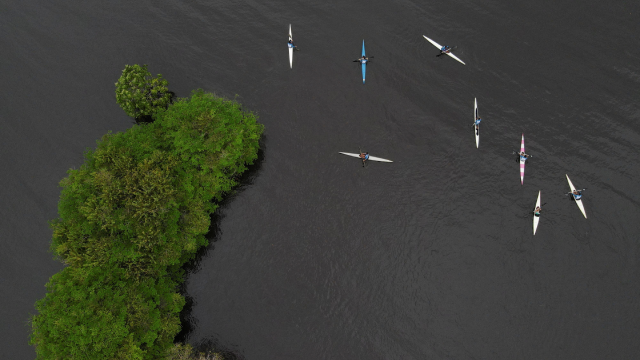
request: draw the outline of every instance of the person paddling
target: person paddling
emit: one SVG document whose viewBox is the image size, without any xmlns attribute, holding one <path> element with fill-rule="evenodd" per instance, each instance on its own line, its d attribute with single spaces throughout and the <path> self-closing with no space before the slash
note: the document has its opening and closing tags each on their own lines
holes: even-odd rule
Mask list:
<svg viewBox="0 0 640 360">
<path fill-rule="evenodd" d="M 573 195 L 575 200 L 580 200 L 582 196 L 582 190 L 573 190 L 572 195 Z"/>
<path fill-rule="evenodd" d="M 520 159 L 526 161 L 531 156 L 523 152 L 518 152 L 520 153 L 516 153 L 520 156 Z"/>
<path fill-rule="evenodd" d="M 369 159 L 369 153 L 367 152 L 361 152 L 360 155 L 361 160 L 362 158 L 363 167 L 365 166 L 365 162 Z"/>
<path fill-rule="evenodd" d="M 288 47 L 290 48 L 294 48 L 292 49 L 297 50 L 297 46 L 294 43 L 292 39 L 289 39 L 288 43 Z"/>
<path fill-rule="evenodd" d="M 362 56 L 361 58 L 354 60 L 353 61 L 353 62 L 357 62 L 361 64 L 362 65 L 367 64 L 369 60 L 375 58 L 372 56 L 368 57 L 366 56 Z"/>
<path fill-rule="evenodd" d="M 477 133 L 479 130 L 479 125 L 481 121 L 481 118 L 477 117 L 479 118 L 476 118 L 474 124 L 476 131 Z"/>
<path fill-rule="evenodd" d="M 441 52 L 441 54 L 445 54 L 450 52 L 451 50 L 452 49 L 448 46 L 444 45 L 445 46 L 442 46 L 440 50 Z"/>
<path fill-rule="evenodd" d="M 538 217 L 540 216 L 541 209 L 540 205 L 539 207 L 538 205 L 534 211 L 534 215 Z"/>
</svg>

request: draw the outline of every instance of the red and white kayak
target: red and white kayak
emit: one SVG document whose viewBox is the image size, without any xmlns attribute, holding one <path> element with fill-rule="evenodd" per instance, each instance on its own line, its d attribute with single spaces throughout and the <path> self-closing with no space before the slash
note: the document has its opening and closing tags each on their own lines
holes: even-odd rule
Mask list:
<svg viewBox="0 0 640 360">
<path fill-rule="evenodd" d="M 520 169 L 521 185 L 523 185 L 523 180 L 524 176 L 526 159 L 523 159 L 521 155 L 520 158 Z M 520 152 L 523 153 L 525 152 L 524 137 L 523 133 L 522 136 Z"/>
</svg>

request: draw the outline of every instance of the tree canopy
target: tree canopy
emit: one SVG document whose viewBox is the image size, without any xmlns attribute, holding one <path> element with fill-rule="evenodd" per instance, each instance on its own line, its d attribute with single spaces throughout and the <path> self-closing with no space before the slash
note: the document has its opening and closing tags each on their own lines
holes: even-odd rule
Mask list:
<svg viewBox="0 0 640 360">
<path fill-rule="evenodd" d="M 168 89 L 168 82 L 160 74 L 154 79 L 148 70 L 146 64 L 141 66 L 136 64 L 134 65 L 126 65 L 119 80 L 115 83 L 116 87 L 116 100 L 126 113 L 137 120 L 143 117 L 150 117 L 158 110 L 166 108 L 171 101 L 172 95 Z"/>
<path fill-rule="evenodd" d="M 85 359 L 89 360 L 110 359 L 141 359 L 161 358 L 170 347 L 176 332 L 181 328 L 178 315 L 184 304 L 184 299 L 173 291 L 176 284 L 167 278 L 154 279 L 150 277 L 133 282 L 126 278 L 126 269 L 98 267 L 85 268 L 68 267 L 52 277 L 47 286 L 48 293 L 44 299 L 37 302 L 36 307 L 40 314 L 33 319 L 32 343 L 36 345 L 39 359 Z"/>
<path fill-rule="evenodd" d="M 200 90 L 188 98 L 179 99 L 172 105 L 155 113 L 153 123 L 137 125 L 123 133 L 105 135 L 98 143 L 96 149 L 85 153 L 85 163 L 78 169 L 68 171 L 68 177 L 61 181 L 62 191 L 59 203 L 59 217 L 51 223 L 53 230 L 52 251 L 68 266 L 61 272 L 53 276 L 47 285 L 48 294 L 35 305 L 39 314 L 33 317 L 31 343 L 36 345 L 37 359 L 156 359 L 169 356 L 174 336 L 180 331 L 179 314 L 185 300 L 176 290 L 182 279 L 181 266 L 192 258 L 200 247 L 208 243 L 205 237 L 210 225 L 210 216 L 223 196 L 237 184 L 237 177 L 255 161 L 263 128 L 252 113 L 242 111 L 239 104 Z"/>
</svg>

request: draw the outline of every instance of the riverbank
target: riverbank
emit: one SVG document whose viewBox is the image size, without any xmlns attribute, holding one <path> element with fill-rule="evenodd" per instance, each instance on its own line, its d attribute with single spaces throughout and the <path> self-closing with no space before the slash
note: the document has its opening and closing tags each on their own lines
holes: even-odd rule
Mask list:
<svg viewBox="0 0 640 360">
<path fill-rule="evenodd" d="M 137 125 L 123 133 L 105 135 L 98 143 L 96 149 L 85 153 L 85 162 L 78 170 L 68 170 L 68 177 L 61 181 L 62 192 L 59 204 L 59 217 L 51 223 L 53 230 L 52 251 L 67 267 L 52 277 L 47 285 L 47 295 L 35 305 L 39 314 L 33 317 L 31 343 L 35 345 L 39 359 L 67 358 L 82 359 L 157 359 L 169 356 L 175 335 L 180 331 L 179 313 L 186 302 L 176 289 L 183 280 L 182 265 L 193 257 L 197 250 L 208 243 L 205 237 L 210 225 L 210 217 L 225 194 L 237 185 L 237 179 L 256 159 L 263 127 L 252 113 L 243 111 L 239 104 L 200 90 L 188 98 L 179 99 L 167 108 L 158 110 L 152 123 Z"/>
</svg>

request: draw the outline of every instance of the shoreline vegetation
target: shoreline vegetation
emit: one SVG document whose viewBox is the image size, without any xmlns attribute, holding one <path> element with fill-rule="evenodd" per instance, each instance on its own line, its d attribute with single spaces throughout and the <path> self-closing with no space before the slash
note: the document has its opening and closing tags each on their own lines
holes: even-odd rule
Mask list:
<svg viewBox="0 0 640 360">
<path fill-rule="evenodd" d="M 49 280 L 45 297 L 36 303 L 37 315 L 31 317 L 32 332 L 30 343 L 36 347 L 37 359 L 223 359 L 220 353 L 197 353 L 190 345 L 173 343 L 181 328 L 179 315 L 186 302 L 178 290 L 185 277 L 183 266 L 194 257 L 198 249 L 209 244 L 205 237 L 210 227 L 211 216 L 226 193 L 238 184 L 239 177 L 256 159 L 263 128 L 253 113 L 243 111 L 240 104 L 200 90 L 194 91 L 190 97 L 175 99 L 160 75 L 154 80 L 144 66 L 127 66 L 116 86 L 117 102 L 139 123 L 125 132 L 104 135 L 95 149 L 85 151 L 85 163 L 78 169 L 68 170 L 68 176 L 60 182 L 62 188 L 57 219 L 51 222 L 53 233 L 51 252 L 67 266 Z"/>
</svg>

